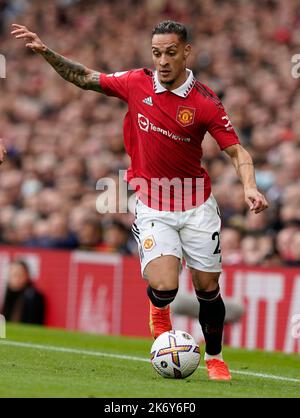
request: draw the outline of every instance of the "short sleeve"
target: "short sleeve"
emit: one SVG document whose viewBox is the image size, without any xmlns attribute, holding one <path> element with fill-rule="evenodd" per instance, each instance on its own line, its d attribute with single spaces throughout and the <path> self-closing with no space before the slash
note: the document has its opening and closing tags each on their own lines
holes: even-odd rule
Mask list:
<svg viewBox="0 0 300 418">
<path fill-rule="evenodd" d="M 132 70 L 130 71 L 117 72 L 112 74 L 100 74 L 99 83 L 102 90 L 106 95 L 120 98 L 126 102 L 128 102 L 128 98 L 129 92 L 128 84 L 130 76 L 131 76 Z"/>
<path fill-rule="evenodd" d="M 207 129 L 208 131 L 218 144 L 221 150 L 223 150 L 231 145 L 240 144 L 239 139 L 230 121 L 228 116 L 225 111 L 223 106 L 220 104 L 214 107 L 213 116 L 210 121 Z"/>
</svg>

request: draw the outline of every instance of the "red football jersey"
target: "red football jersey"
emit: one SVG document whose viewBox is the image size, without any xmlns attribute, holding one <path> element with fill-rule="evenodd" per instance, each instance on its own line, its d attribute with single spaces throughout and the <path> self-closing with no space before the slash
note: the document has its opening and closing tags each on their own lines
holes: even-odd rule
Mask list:
<svg viewBox="0 0 300 418">
<path fill-rule="evenodd" d="M 141 200 L 150 207 L 161 210 L 187 210 L 204 202 L 209 196 L 211 192 L 211 183 L 207 172 L 201 165 L 202 149 L 201 144 L 207 131 L 212 135 L 222 150 L 233 144 L 239 144 L 239 140 L 219 99 L 214 92 L 194 78 L 192 71 L 187 70 L 189 74 L 185 83 L 175 90 L 168 91 L 160 83 L 156 73 L 148 69 L 138 69 L 106 75 L 101 73 L 99 81 L 103 92 L 108 95 L 117 97 L 128 103 L 128 110 L 124 122 L 124 134 L 125 148 L 131 159 L 131 166 L 127 172 L 127 181 L 134 184 L 139 191 Z M 178 182 L 174 182 L 173 188 L 168 187 L 168 182 L 175 179 L 181 181 L 182 189 L 178 190 Z M 163 202 L 170 196 L 170 207 Z M 167 187 L 169 188 L 169 193 L 164 194 Z"/>
</svg>

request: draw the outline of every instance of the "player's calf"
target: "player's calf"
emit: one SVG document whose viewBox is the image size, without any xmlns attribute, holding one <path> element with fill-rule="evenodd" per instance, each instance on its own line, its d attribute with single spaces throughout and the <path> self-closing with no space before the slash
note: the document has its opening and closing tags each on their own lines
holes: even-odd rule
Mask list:
<svg viewBox="0 0 300 418">
<path fill-rule="evenodd" d="M 206 353 L 211 356 L 216 356 L 220 354 L 222 350 L 222 340 L 224 323 L 225 315 L 225 306 L 222 298 L 220 294 L 219 285 L 215 290 L 211 291 L 203 291 L 197 290 L 196 292 L 197 298 L 200 304 L 199 319 L 200 324 L 203 332 L 206 344 Z"/>
<path fill-rule="evenodd" d="M 222 357 L 222 342 L 225 314 L 225 306 L 220 293 L 219 285 L 214 291 L 196 291 L 197 298 L 200 304 L 199 320 L 204 336 L 206 344 L 205 360 L 209 379 L 212 380 L 230 380 L 231 376 L 227 366 Z"/>
<path fill-rule="evenodd" d="M 148 296 L 150 300 L 150 319 L 149 324 L 151 333 L 154 339 L 163 333 L 172 329 L 172 325 L 170 315 L 170 308 L 169 304 L 173 301 L 177 293 L 178 289 L 169 290 L 165 291 L 161 291 L 154 289 L 150 286 L 148 286 L 147 291 Z"/>
</svg>

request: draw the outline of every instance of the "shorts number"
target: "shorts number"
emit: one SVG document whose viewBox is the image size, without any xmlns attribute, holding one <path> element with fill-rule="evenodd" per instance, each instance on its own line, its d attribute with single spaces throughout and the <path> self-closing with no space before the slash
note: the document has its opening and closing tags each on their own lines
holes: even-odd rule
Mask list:
<svg viewBox="0 0 300 418">
<path fill-rule="evenodd" d="M 221 253 L 220 244 L 220 233 L 218 232 L 214 232 L 212 236 L 212 240 L 216 241 L 215 240 L 217 237 L 217 245 L 213 254 L 219 254 Z"/>
</svg>

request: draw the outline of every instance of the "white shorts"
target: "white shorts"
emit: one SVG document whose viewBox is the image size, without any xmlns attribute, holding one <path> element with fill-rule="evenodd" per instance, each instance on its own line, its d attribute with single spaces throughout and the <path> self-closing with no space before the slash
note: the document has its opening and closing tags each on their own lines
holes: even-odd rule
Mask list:
<svg viewBox="0 0 300 418">
<path fill-rule="evenodd" d="M 221 261 L 220 238 L 221 221 L 219 209 L 215 198 L 211 195 L 208 200 L 198 207 L 187 211 L 158 211 L 147 206 L 139 200 L 137 200 L 135 215 L 135 220 L 132 227 L 132 231 L 138 244 L 141 264 L 142 275 L 147 264 L 154 259 L 164 255 L 172 255 L 180 259 L 184 258 L 188 267 L 207 272 L 221 272 Z"/>
</svg>

